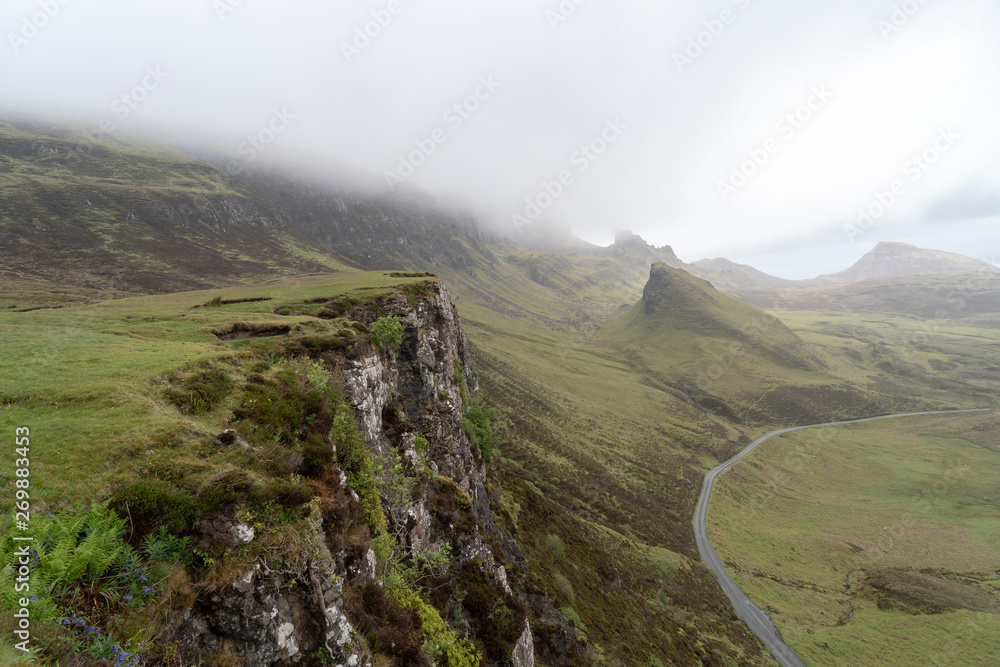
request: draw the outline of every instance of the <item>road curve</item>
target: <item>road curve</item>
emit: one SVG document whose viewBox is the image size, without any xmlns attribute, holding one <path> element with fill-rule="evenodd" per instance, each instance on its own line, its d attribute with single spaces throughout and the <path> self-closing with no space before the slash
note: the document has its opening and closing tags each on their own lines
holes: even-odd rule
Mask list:
<svg viewBox="0 0 1000 667">
<path fill-rule="evenodd" d="M 694 516 L 694 528 L 698 548 L 705 564 L 713 571 L 737 614 L 759 638 L 784 667 L 805 667 L 805 663 L 784 643 L 771 617 L 753 603 L 728 574 L 722 564 L 720 558 L 708 539 L 706 519 L 711 494 L 716 477 L 732 465 L 743 458 L 765 441 L 775 436 L 811 428 L 849 424 L 896 418 L 930 415 L 990 411 L 988 409 L 921 412 L 891 415 L 789 428 L 773 431 L 758 439 L 734 457 L 710 470 L 707 474 Z"/>
</svg>

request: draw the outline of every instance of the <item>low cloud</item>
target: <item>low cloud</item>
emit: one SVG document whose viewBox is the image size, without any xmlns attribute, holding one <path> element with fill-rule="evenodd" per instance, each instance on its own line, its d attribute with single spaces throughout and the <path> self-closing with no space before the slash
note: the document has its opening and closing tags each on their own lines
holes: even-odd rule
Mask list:
<svg viewBox="0 0 1000 667">
<path fill-rule="evenodd" d="M 154 128 L 177 139 L 213 136 L 241 161 L 238 146 L 260 144 L 253 159 L 276 160 L 304 154 L 378 175 L 394 173 L 408 185 L 474 202 L 483 218 L 505 228 L 567 168 L 568 157 L 592 140 L 609 117 L 627 119 L 629 130 L 584 173 L 577 173 L 538 217 L 567 224 L 585 238 L 610 242 L 613 228 L 629 227 L 658 245 L 668 244 L 692 256 L 729 254 L 734 260 L 782 256 L 781 248 L 798 247 L 798 255 L 843 264 L 859 252 L 842 231 L 944 127 L 954 127 L 962 138 L 865 233 L 865 244 L 892 231 L 895 239 L 928 238 L 926 231 L 967 219 L 964 234 L 981 228 L 970 221 L 1000 215 L 995 196 L 962 197 L 963 187 L 996 192 L 1000 128 L 995 122 L 1000 74 L 1000 7 L 984 0 L 809 3 L 726 0 L 694 7 L 635 0 L 464 2 L 456 0 L 374 0 L 347 5 L 298 0 L 278 4 L 247 0 L 140 2 L 132 0 L 7 0 L 0 9 L 0 94 L 7 107 L 62 114 L 89 128 L 114 121 L 116 131 Z M 477 101 L 457 128 L 443 116 L 472 95 Z M 270 128 L 276 109 L 295 117 L 279 132 Z M 492 79 L 502 85 L 482 100 L 481 81 Z M 155 87 L 143 85 L 152 70 L 167 74 Z"/>
</svg>

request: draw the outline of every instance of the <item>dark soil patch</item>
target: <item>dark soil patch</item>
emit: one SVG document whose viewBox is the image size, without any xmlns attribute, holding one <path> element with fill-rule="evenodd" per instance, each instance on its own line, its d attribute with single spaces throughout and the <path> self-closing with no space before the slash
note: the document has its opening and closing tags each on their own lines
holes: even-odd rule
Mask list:
<svg viewBox="0 0 1000 667">
<path fill-rule="evenodd" d="M 984 589 L 969 580 L 955 576 L 925 572 L 888 570 L 874 574 L 868 583 L 875 592 L 880 609 L 899 611 L 916 614 L 927 613 L 941 613 L 946 611 L 962 609 L 976 612 L 991 613 L 1000 613 L 1000 596 Z"/>
<path fill-rule="evenodd" d="M 238 322 L 225 327 L 211 330 L 212 334 L 224 341 L 228 341 L 278 336 L 289 334 L 292 325 L 269 323 L 252 323 Z"/>
<path fill-rule="evenodd" d="M 232 299 L 224 300 L 226 299 L 216 298 L 203 304 L 196 305 L 192 308 L 215 307 L 228 305 L 265 302 L 274 300 L 273 297 L 264 297 L 250 298 Z"/>
</svg>

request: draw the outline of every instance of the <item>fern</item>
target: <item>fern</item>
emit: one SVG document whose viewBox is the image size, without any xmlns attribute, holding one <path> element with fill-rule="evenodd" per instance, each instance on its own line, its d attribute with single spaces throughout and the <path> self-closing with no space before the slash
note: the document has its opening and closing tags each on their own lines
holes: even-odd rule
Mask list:
<svg viewBox="0 0 1000 667">
<path fill-rule="evenodd" d="M 106 502 L 93 506 L 89 509 L 34 520 L 32 524 L 35 540 L 40 556 L 38 563 L 32 568 L 32 578 L 37 577 L 52 589 L 76 582 L 85 577 L 93 580 L 105 574 L 117 560 L 126 546 L 122 540 L 125 530 L 125 522 L 117 517 Z M 9 533 L 0 545 L 0 557 L 8 564 L 18 546 Z"/>
</svg>

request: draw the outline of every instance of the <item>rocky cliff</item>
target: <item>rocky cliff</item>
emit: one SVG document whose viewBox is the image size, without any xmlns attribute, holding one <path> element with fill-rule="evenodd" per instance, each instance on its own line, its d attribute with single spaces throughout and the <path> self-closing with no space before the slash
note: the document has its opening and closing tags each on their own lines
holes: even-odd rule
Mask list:
<svg viewBox="0 0 1000 667">
<path fill-rule="evenodd" d="M 384 318 L 394 318 L 403 325 L 399 349 L 382 349 L 362 337 L 349 349 L 311 344 L 310 356 L 343 379 L 344 412 L 333 418 L 328 439 L 340 466 L 349 469 L 327 477 L 322 495 L 309 502 L 308 517 L 297 525 L 294 553 L 286 545 L 265 545 L 251 526 L 234 520 L 200 529 L 202 544 L 214 541 L 260 553 L 240 569 L 209 574 L 186 603 L 176 608 L 163 641 L 191 660 L 208 658 L 211 664 L 238 664 L 259 667 L 274 665 L 375 665 L 385 655 L 396 665 L 534 665 L 534 647 L 526 605 L 512 585 L 523 573 L 524 555 L 493 517 L 488 488 L 488 463 L 462 425 L 471 390 L 467 349 L 458 314 L 443 283 L 432 280 L 416 288 L 367 300 L 331 300 L 321 315 L 363 330 Z M 369 462 L 373 480 L 346 464 L 354 432 L 365 450 L 349 454 Z M 288 356 L 301 351 L 306 343 L 292 336 L 279 347 Z M 229 431 L 219 439 L 241 440 Z M 366 501 L 378 500 L 374 510 Z"/>
</svg>

